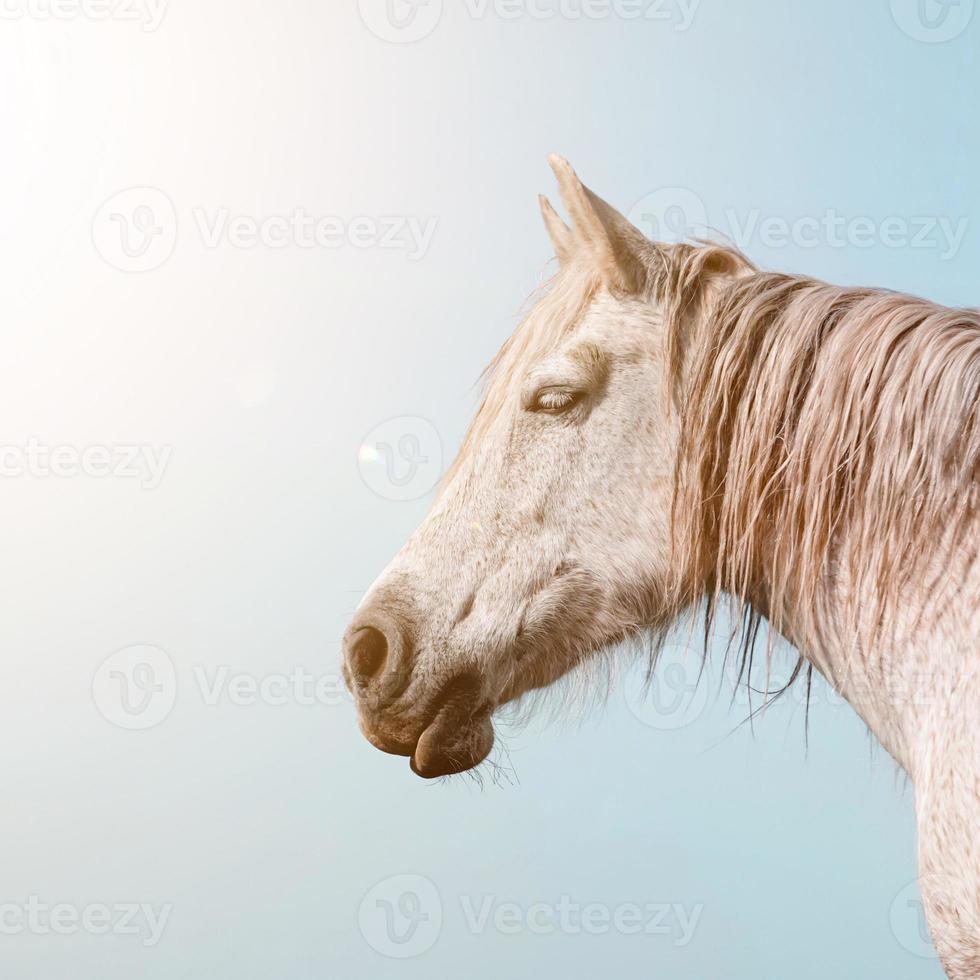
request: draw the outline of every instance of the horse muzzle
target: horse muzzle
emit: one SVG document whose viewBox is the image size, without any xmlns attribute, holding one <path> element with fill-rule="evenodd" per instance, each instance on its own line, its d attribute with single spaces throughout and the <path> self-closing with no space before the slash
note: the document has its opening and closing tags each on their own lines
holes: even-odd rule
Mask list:
<svg viewBox="0 0 980 980">
<path fill-rule="evenodd" d="M 485 760 L 493 745 L 492 706 L 484 696 L 482 679 L 474 669 L 463 669 L 437 682 L 414 676 L 415 655 L 412 632 L 393 615 L 373 604 L 360 612 L 345 633 L 343 675 L 356 700 L 360 727 L 367 740 L 381 751 L 410 758 L 412 771 L 426 779 L 462 772 Z"/>
</svg>

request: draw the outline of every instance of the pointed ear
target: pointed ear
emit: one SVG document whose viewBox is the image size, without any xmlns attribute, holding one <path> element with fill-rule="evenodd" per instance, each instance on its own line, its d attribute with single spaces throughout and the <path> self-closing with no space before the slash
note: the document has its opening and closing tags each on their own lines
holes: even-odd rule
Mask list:
<svg viewBox="0 0 980 980">
<path fill-rule="evenodd" d="M 573 258 L 576 250 L 574 238 L 571 231 L 562 220 L 544 195 L 539 195 L 539 203 L 546 228 L 560 264 L 564 265 Z"/>
<path fill-rule="evenodd" d="M 607 285 L 611 288 L 631 293 L 641 290 L 647 281 L 647 268 L 655 247 L 625 217 L 596 195 L 582 183 L 566 160 L 554 154 L 548 159 L 557 179 L 562 200 L 573 222 L 572 235 L 578 251 L 588 251 L 597 263 Z"/>
</svg>

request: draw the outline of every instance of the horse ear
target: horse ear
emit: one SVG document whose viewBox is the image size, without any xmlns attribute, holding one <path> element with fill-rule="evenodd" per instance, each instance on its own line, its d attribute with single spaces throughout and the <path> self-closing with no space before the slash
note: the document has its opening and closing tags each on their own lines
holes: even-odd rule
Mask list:
<svg viewBox="0 0 980 980">
<path fill-rule="evenodd" d="M 573 222 L 573 235 L 580 248 L 587 249 L 597 262 L 606 284 L 612 288 L 629 292 L 640 291 L 646 282 L 651 243 L 624 216 L 600 198 L 582 183 L 568 162 L 560 156 L 552 154 L 548 159 L 557 179 L 562 200 Z"/>
<path fill-rule="evenodd" d="M 544 195 L 539 195 L 539 204 L 544 222 L 557 257 L 562 265 L 566 264 L 575 254 L 575 242 L 571 231 L 562 220 Z"/>
</svg>

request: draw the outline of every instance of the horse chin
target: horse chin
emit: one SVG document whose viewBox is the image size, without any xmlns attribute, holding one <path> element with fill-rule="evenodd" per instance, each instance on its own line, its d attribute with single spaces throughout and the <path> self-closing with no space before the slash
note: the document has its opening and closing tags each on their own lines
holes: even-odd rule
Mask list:
<svg viewBox="0 0 980 980">
<path fill-rule="evenodd" d="M 421 777 L 429 779 L 459 773 L 475 767 L 488 756 L 493 746 L 494 736 L 490 709 L 484 709 L 476 715 L 463 719 L 450 706 L 441 710 L 420 736 L 410 760 L 411 770 Z"/>
</svg>

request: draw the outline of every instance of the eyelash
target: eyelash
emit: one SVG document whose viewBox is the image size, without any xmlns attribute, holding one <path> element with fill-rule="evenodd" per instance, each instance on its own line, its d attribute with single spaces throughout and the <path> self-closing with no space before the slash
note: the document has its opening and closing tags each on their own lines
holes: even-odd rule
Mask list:
<svg viewBox="0 0 980 980">
<path fill-rule="evenodd" d="M 584 395 L 584 392 L 563 388 L 552 387 L 543 389 L 536 394 L 530 407 L 532 411 L 556 414 L 566 411 L 576 405 Z"/>
</svg>

